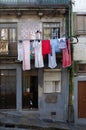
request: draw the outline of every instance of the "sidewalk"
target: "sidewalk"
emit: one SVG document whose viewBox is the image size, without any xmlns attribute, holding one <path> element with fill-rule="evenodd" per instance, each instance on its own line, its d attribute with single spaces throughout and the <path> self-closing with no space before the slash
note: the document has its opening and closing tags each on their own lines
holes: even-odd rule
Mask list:
<svg viewBox="0 0 86 130">
<path fill-rule="evenodd" d="M 69 124 L 69 126 L 70 130 L 86 130 L 86 125 L 81 125 Z"/>
<path fill-rule="evenodd" d="M 10 129 L 15 130 L 86 130 L 86 126 L 78 126 L 73 124 L 60 122 L 54 122 L 47 120 L 42 120 L 41 121 L 40 116 L 38 112 L 27 113 L 27 112 L 20 113 L 22 112 L 18 113 L 20 112 L 0 112 L 0 130 L 12 130 Z"/>
</svg>

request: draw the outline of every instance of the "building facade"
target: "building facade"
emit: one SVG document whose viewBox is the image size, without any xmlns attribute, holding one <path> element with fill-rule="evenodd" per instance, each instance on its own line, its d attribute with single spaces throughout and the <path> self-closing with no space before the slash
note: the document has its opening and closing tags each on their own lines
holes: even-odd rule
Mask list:
<svg viewBox="0 0 86 130">
<path fill-rule="evenodd" d="M 78 1 L 76 0 L 75 3 L 75 5 L 73 5 L 73 17 L 74 21 L 73 24 L 74 28 L 73 30 L 74 34 L 78 35 L 79 36 L 78 39 L 79 40 L 78 44 L 75 44 L 74 47 L 74 62 L 75 66 L 74 75 L 74 111 L 75 123 L 78 124 L 86 124 L 86 96 L 86 72 L 85 68 L 86 64 L 86 28 L 85 30 L 86 26 L 86 4 L 84 2 L 86 1 L 82 0 L 83 1 L 78 0 Z"/>
<path fill-rule="evenodd" d="M 33 38 L 30 38 L 34 36 L 33 32 L 37 33 L 38 35 L 40 32 L 40 38 L 37 38 L 40 40 L 60 38 L 65 34 L 69 35 L 70 31 L 69 18 L 70 18 L 69 9 L 69 1 L 67 0 L 57 0 L 59 1 L 51 0 L 23 0 L 20 2 L 16 0 L 7 0 L 9 1 L 4 0 L 0 0 L 0 111 L 5 111 L 3 110 L 11 111 L 9 110 L 26 111 L 36 111 L 40 114 L 40 118 L 43 119 L 47 119 L 55 121 L 62 121 L 66 122 L 68 119 L 68 106 L 69 84 L 69 69 L 67 68 L 63 68 L 62 65 L 62 52 L 58 52 L 56 55 L 57 66 L 54 68 L 50 68 L 48 65 L 48 56 L 45 56 L 43 60 L 44 60 L 44 67 L 35 67 L 34 62 L 34 58 L 30 57 L 30 69 L 24 70 L 24 64 L 22 61 L 21 56 L 19 57 L 20 52 L 21 54 L 21 45 L 23 45 L 28 42 L 29 42 L 30 45 L 32 41 L 33 43 Z M 27 60 L 28 63 L 29 57 L 29 52 L 27 47 L 27 51 L 22 53 L 24 55 L 25 52 L 28 57 Z M 38 51 L 37 54 L 39 53 Z"/>
</svg>

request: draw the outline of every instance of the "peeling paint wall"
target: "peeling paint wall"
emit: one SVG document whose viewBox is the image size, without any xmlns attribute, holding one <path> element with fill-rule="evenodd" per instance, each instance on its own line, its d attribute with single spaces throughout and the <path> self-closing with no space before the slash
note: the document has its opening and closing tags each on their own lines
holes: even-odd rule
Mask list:
<svg viewBox="0 0 86 130">
<path fill-rule="evenodd" d="M 79 42 L 78 43 L 74 45 L 74 60 L 77 61 L 85 60 L 86 62 L 86 37 L 82 36 L 78 38 Z"/>
</svg>

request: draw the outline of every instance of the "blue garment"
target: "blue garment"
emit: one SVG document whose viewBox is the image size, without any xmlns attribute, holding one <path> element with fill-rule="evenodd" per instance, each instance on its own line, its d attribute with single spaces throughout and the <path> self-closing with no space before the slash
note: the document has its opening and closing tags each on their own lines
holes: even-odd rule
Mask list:
<svg viewBox="0 0 86 130">
<path fill-rule="evenodd" d="M 57 39 L 51 39 L 50 42 L 51 48 L 56 52 L 61 52 L 61 49 L 59 47 L 59 40 Z"/>
<path fill-rule="evenodd" d="M 61 49 L 59 49 L 59 40 L 57 39 L 52 39 L 50 40 L 51 50 L 51 54 L 48 54 L 48 67 L 53 68 L 55 68 L 57 66 L 56 59 L 56 52 L 61 52 Z"/>
</svg>

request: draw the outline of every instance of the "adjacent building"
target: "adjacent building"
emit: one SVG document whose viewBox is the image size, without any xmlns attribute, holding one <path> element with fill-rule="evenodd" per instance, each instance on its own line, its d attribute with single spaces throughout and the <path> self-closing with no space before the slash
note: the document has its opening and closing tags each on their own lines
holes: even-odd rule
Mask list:
<svg viewBox="0 0 86 130">
<path fill-rule="evenodd" d="M 78 39 L 79 41 L 78 43 L 74 45 L 74 56 L 73 54 L 74 60 L 74 64 L 75 68 L 74 73 L 74 111 L 75 123 L 78 124 L 86 124 L 86 7 L 85 0 L 79 1 L 81 0 L 76 0 L 74 5 L 73 6 L 73 22 L 74 20 L 73 25 L 74 29 L 73 30 L 74 34 L 78 35 Z"/>
</svg>

